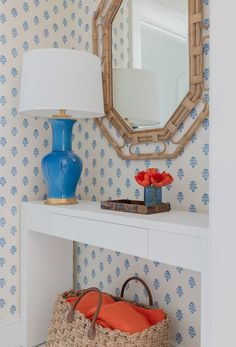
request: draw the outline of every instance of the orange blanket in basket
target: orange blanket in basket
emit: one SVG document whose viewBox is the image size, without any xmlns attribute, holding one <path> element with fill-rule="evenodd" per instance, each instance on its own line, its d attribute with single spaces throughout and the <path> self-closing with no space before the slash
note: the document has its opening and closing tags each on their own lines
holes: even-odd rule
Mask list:
<svg viewBox="0 0 236 347">
<path fill-rule="evenodd" d="M 103 301 L 101 309 L 98 316 L 97 323 L 105 328 L 117 329 L 124 332 L 131 333 L 141 332 L 155 324 L 164 320 L 166 316 L 163 310 L 155 309 L 147 309 L 136 305 L 131 303 L 120 301 L 116 301 L 107 294 L 102 292 L 102 297 Z M 94 292 L 89 292 L 86 296 L 82 298 L 78 304 L 77 303 L 76 309 L 85 315 L 88 319 L 92 320 L 94 314 L 98 303 L 98 294 Z M 66 300 L 72 305 L 77 299 L 76 297 L 71 297 Z"/>
</svg>

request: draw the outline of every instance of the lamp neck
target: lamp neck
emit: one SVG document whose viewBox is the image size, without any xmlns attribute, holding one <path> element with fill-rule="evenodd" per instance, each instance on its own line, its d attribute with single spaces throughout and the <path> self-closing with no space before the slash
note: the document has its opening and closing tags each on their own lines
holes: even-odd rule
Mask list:
<svg viewBox="0 0 236 347">
<path fill-rule="evenodd" d="M 73 126 L 76 121 L 77 120 L 69 119 L 54 119 L 52 118 L 48 120 L 51 125 L 52 129 L 52 150 L 55 151 L 71 151 L 72 149 L 72 132 Z"/>
<path fill-rule="evenodd" d="M 71 118 L 71 116 L 67 114 L 66 115 L 66 110 L 61 109 L 60 108 L 59 113 L 53 115 L 52 118 L 60 119 L 62 118 L 67 118 L 65 119 L 70 118 Z"/>
</svg>

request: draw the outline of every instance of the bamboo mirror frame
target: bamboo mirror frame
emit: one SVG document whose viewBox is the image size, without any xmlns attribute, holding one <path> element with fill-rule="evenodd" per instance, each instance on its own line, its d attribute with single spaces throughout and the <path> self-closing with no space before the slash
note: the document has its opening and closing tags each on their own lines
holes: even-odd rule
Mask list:
<svg viewBox="0 0 236 347">
<path fill-rule="evenodd" d="M 189 91 L 183 100 L 168 120 L 163 128 L 134 131 L 129 125 L 121 116 L 113 106 L 112 60 L 112 23 L 119 9 L 122 4 L 123 0 L 101 0 L 100 4 L 93 18 L 93 53 L 101 57 L 102 63 L 103 79 L 104 101 L 106 117 L 100 119 L 96 119 L 96 123 L 99 127 L 106 138 L 116 151 L 119 157 L 126 160 L 167 159 L 176 158 L 201 124 L 208 117 L 209 110 L 207 98 L 203 98 L 203 92 L 207 90 L 204 84 L 203 72 L 204 68 L 204 61 L 203 46 L 208 35 L 206 33 L 208 26 L 203 23 L 203 9 L 202 0 L 188 0 L 189 42 Z M 189 118 L 189 113 L 199 104 L 201 104 L 198 111 L 198 115 L 187 129 L 180 134 L 179 129 L 184 122 Z M 151 149 L 143 151 L 139 148 L 148 147 L 143 144 L 147 144 Z M 112 134 L 111 128 L 115 129 L 117 135 Z M 171 149 L 167 149 L 171 143 Z M 138 146 L 139 150 L 135 150 Z"/>
</svg>

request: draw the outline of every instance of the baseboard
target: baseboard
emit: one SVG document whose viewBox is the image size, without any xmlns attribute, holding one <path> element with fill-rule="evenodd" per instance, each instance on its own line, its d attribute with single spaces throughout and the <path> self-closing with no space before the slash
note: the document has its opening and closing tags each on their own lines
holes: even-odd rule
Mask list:
<svg viewBox="0 0 236 347">
<path fill-rule="evenodd" d="M 5 320 L 0 320 L 0 347 L 20 347 L 20 320 L 19 316 L 18 316 L 13 319 Z"/>
</svg>

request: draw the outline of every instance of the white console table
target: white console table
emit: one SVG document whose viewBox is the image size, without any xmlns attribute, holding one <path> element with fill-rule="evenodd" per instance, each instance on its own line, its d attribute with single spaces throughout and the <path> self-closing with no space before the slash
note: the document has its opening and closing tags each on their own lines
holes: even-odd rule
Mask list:
<svg viewBox="0 0 236 347">
<path fill-rule="evenodd" d="M 22 235 L 21 244 L 21 300 L 22 338 L 21 343 L 22 347 L 31 347 L 36 346 L 44 342 L 47 336 L 47 329 L 54 301 L 57 294 L 72 287 L 73 283 L 73 241 L 84 243 L 141 257 L 201 272 L 201 284 L 202 288 L 201 299 L 201 347 L 209 347 L 208 336 L 208 270 L 209 266 L 208 257 L 209 232 L 208 225 L 208 215 L 176 211 L 148 216 L 104 210 L 101 209 L 99 203 L 81 201 L 78 205 L 66 206 L 49 206 L 40 201 L 22 203 L 21 216 L 21 231 Z"/>
</svg>

